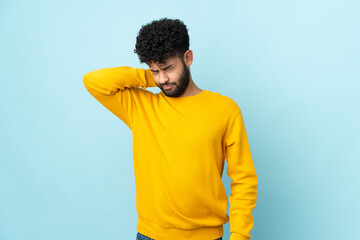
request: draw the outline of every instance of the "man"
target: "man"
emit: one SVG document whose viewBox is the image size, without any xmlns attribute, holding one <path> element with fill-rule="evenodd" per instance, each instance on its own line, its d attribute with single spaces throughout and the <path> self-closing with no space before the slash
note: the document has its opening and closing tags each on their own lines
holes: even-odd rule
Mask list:
<svg viewBox="0 0 360 240">
<path fill-rule="evenodd" d="M 245 240 L 251 237 L 249 233 L 253 226 L 252 211 L 256 204 L 257 190 L 257 177 L 251 155 L 242 113 L 236 102 L 229 97 L 197 87 L 191 76 L 190 69 L 193 59 L 193 54 L 189 47 L 189 38 L 187 29 L 183 22 L 177 19 L 163 18 L 143 26 L 139 31 L 134 52 L 138 54 L 141 63 L 146 63 L 150 69 L 135 68 L 124 66 L 112 68 L 104 68 L 86 73 L 83 79 L 86 89 L 103 105 L 118 117 L 133 131 L 133 153 L 136 189 L 136 206 L 138 214 L 137 239 L 176 240 L 201 240 L 222 239 L 224 224 L 230 221 L 231 240 Z M 229 216 L 226 214 L 228 201 L 222 179 L 225 156 L 228 164 L 227 173 L 231 179 L 231 188 Z M 162 90 L 155 94 L 145 89 L 157 86 Z"/>
</svg>

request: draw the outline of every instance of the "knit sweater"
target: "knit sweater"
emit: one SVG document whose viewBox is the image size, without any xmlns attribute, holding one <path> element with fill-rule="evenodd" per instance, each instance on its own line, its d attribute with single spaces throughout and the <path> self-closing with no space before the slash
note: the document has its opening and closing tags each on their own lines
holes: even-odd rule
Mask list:
<svg viewBox="0 0 360 240">
<path fill-rule="evenodd" d="M 136 208 L 138 215 L 137 232 L 156 240 L 212 240 L 223 236 L 223 224 L 230 222 L 231 240 L 246 240 L 251 238 L 249 233 L 253 226 L 252 212 L 256 204 L 258 181 L 251 154 L 243 117 L 241 110 L 237 103 L 229 97 L 204 89 L 196 95 L 181 97 L 168 97 L 161 91 L 155 94 L 145 89 L 149 87 L 157 87 L 150 69 L 136 68 L 125 66 L 110 68 L 104 68 L 86 73 L 82 79 L 87 90 L 94 98 L 126 124 L 132 132 L 133 140 L 133 157 L 136 191 Z M 225 157 L 227 162 L 227 173 L 231 180 L 231 195 L 227 197 L 222 179 Z M 227 213 L 228 200 L 230 202 L 229 215 Z"/>
</svg>

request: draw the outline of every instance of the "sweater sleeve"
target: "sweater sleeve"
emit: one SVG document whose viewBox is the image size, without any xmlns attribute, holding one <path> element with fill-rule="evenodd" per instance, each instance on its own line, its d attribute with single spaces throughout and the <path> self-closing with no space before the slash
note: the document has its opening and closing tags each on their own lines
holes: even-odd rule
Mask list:
<svg viewBox="0 0 360 240">
<path fill-rule="evenodd" d="M 87 91 L 104 106 L 123 121 L 132 130 L 132 120 L 133 112 L 136 111 L 136 105 L 135 103 L 140 94 L 145 93 L 136 89 L 141 87 L 144 89 L 157 86 L 154 80 L 150 69 L 136 68 L 125 66 L 119 66 L 121 67 L 108 68 L 104 68 L 86 73 L 83 77 L 83 82 Z"/>
<path fill-rule="evenodd" d="M 251 238 L 250 232 L 253 226 L 253 221 L 252 210 L 256 207 L 257 187 L 258 180 L 251 154 L 243 117 L 240 108 L 239 111 L 230 123 L 227 131 L 225 135 L 226 159 L 228 165 L 227 169 L 227 173 L 231 180 L 231 194 L 229 197 L 230 207 L 229 211 L 230 225 L 230 231 L 231 233 L 230 240 L 247 240 Z"/>
</svg>

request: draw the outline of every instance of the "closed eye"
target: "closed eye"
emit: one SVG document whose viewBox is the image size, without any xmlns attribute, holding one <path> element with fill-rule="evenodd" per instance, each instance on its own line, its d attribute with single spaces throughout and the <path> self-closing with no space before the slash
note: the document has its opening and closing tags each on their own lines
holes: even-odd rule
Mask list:
<svg viewBox="0 0 360 240">
<path fill-rule="evenodd" d="M 169 70 L 173 69 L 173 67 L 172 69 L 173 65 L 170 65 L 162 69 L 164 70 L 168 70 L 169 68 Z M 153 74 L 154 73 L 155 74 L 159 72 L 158 70 L 151 70 Z"/>
</svg>

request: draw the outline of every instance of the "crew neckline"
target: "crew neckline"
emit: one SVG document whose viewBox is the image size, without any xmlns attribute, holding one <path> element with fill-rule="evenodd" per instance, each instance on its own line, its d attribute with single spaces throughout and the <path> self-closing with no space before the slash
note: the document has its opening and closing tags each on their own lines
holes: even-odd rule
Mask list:
<svg viewBox="0 0 360 240">
<path fill-rule="evenodd" d="M 207 95 L 208 93 L 208 91 L 204 89 L 201 89 L 203 90 L 199 93 L 195 95 L 182 97 L 169 97 L 165 95 L 162 91 L 160 93 L 166 100 L 170 102 L 177 103 L 191 102 L 199 99 Z"/>
</svg>

